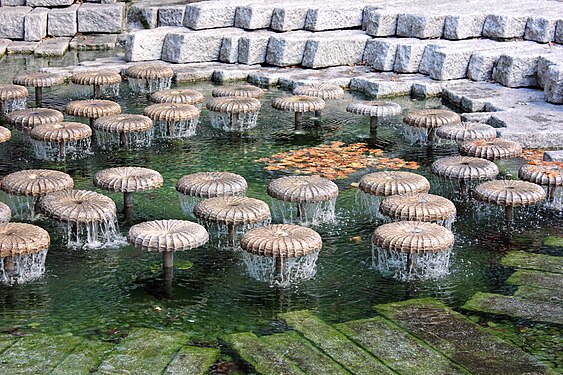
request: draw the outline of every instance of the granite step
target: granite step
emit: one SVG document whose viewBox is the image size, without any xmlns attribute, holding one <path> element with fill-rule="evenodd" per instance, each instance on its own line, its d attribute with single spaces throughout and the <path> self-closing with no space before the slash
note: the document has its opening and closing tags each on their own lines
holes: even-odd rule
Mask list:
<svg viewBox="0 0 563 375">
<path fill-rule="evenodd" d="M 550 289 L 563 292 L 563 277 L 557 273 L 545 272 L 530 270 L 517 270 L 508 278 L 506 282 L 511 285 L 526 286 L 535 288 Z"/>
<path fill-rule="evenodd" d="M 515 268 L 549 272 L 563 274 L 563 257 L 540 254 L 536 254 L 522 251 L 516 251 L 508 254 L 500 260 L 502 265 Z"/>
</svg>

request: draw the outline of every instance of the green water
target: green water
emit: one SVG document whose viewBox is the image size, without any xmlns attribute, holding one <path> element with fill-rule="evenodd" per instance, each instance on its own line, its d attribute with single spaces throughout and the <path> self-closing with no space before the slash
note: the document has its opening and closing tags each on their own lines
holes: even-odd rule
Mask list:
<svg viewBox="0 0 563 375">
<path fill-rule="evenodd" d="M 130 326 L 178 329 L 191 334 L 197 340 L 214 342 L 221 334 L 250 330 L 260 333 L 284 330 L 276 318 L 278 313 L 301 309 L 313 309 L 324 319 L 337 322 L 373 316 L 372 305 L 425 296 L 435 297 L 454 307 L 460 306 L 477 291 L 505 292 L 504 281 L 512 271 L 499 265 L 499 260 L 507 251 L 518 249 L 535 252 L 553 252 L 552 248 L 542 247 L 542 238 L 562 232 L 562 216 L 542 208 L 534 208 L 518 216 L 513 229 L 503 227 L 501 210 L 457 200 L 458 217 L 454 227 L 456 241 L 450 275 L 438 280 L 406 283 L 383 277 L 371 268 L 370 234 L 379 223 L 359 211 L 355 205 L 356 189 L 349 185 L 371 170 L 362 170 L 347 179 L 336 181 L 341 190 L 337 203 L 337 223 L 314 228 L 322 235 L 324 246 L 318 260 L 316 278 L 297 286 L 282 290 L 256 281 L 247 276 L 239 253 L 209 245 L 176 255 L 176 262 L 191 261 L 192 268 L 176 269 L 171 299 L 166 296 L 159 267 L 161 257 L 126 246 L 117 249 L 71 250 L 61 243 L 61 233 L 48 220 L 34 222 L 50 231 L 52 243 L 47 256 L 45 278 L 22 286 L 0 286 L 0 330 L 67 332 L 82 335 L 106 337 L 126 332 Z M 143 221 L 167 218 L 184 219 L 174 186 L 181 176 L 198 171 L 230 171 L 244 176 L 249 184 L 248 196 L 271 202 L 265 191 L 268 181 L 288 173 L 267 171 L 256 160 L 278 152 L 336 141 L 348 143 L 371 142 L 384 149 L 385 156 L 417 161 L 422 165 L 417 172 L 430 178 L 433 192 L 452 198 L 455 194 L 451 185 L 432 178 L 428 167 L 437 157 L 457 154 L 455 147 L 443 146 L 431 148 L 408 145 L 395 129 L 383 127 L 376 142 L 369 139 L 369 119 L 344 112 L 346 105 L 353 100 L 365 99 L 349 92 L 344 99 L 329 102 L 323 114 L 322 129 L 311 129 L 299 132 L 293 130 L 293 116 L 270 109 L 270 99 L 288 93 L 271 87 L 263 100 L 257 128 L 242 136 L 233 136 L 211 129 L 207 112 L 203 110 L 197 136 L 185 141 L 156 141 L 150 148 L 132 151 L 105 152 L 95 148 L 95 155 L 61 165 L 35 160 L 31 146 L 23 141 L 22 133 L 14 132 L 12 141 L 0 146 L 0 176 L 23 169 L 48 168 L 65 171 L 74 178 L 76 188 L 94 190 L 92 179 L 96 171 L 115 166 L 141 166 L 155 169 L 163 175 L 166 184 L 160 189 L 135 195 L 135 212 L 128 221 L 118 212 L 121 233 L 126 233 L 130 226 Z M 38 61 L 28 57 L 4 59 L 0 64 L 0 72 L 4 81 L 8 81 L 19 70 L 36 68 Z M 78 92 L 70 84 L 47 91 L 45 97 L 46 105 L 60 110 Z M 140 113 L 148 103 L 145 97 L 131 96 L 124 83 L 120 102 L 124 113 Z M 438 100 L 420 101 L 400 97 L 396 101 L 406 109 L 444 107 Z M 514 178 L 523 159 L 499 163 L 504 178 Z M 181 85 L 201 91 L 207 98 L 211 97 L 212 83 Z M 76 62 L 75 54 L 64 59 L 49 61 L 50 66 Z M 114 198 L 119 208 L 122 204 L 122 195 L 98 191 Z M 399 117 L 390 119 L 388 123 L 400 123 Z M 349 240 L 361 236 L 361 242 Z"/>
</svg>

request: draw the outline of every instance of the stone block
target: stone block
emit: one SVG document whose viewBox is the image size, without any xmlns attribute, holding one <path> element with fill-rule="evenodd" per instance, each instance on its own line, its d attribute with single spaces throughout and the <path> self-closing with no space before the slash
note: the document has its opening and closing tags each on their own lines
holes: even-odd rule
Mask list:
<svg viewBox="0 0 563 375">
<path fill-rule="evenodd" d="M 392 36 L 396 34 L 398 13 L 394 11 L 382 9 L 374 6 L 368 6 L 364 8 L 363 21 L 365 28 L 367 34 L 373 36 Z"/>
<path fill-rule="evenodd" d="M 117 41 L 117 34 L 91 34 L 89 35 L 78 35 L 73 38 L 70 42 L 69 47 L 72 50 L 80 50 L 84 51 L 95 50 L 110 50 L 115 48 Z"/>
<path fill-rule="evenodd" d="M 430 38 L 440 38 L 442 35 L 445 20 L 445 16 L 441 15 L 420 14 L 408 13 L 399 14 L 397 21 L 397 27 L 396 34 L 399 36 L 425 39 Z"/>
<path fill-rule="evenodd" d="M 537 76 L 537 72 L 539 57 L 539 53 L 509 53 L 507 52 L 502 54 L 497 61 L 496 65 L 493 69 L 493 73 L 492 78 L 504 86 L 511 87 L 533 87 L 538 86 Z"/>
<path fill-rule="evenodd" d="M 117 33 L 122 32 L 124 11 L 125 4 L 121 3 L 116 4 L 84 4 L 79 8 L 77 13 L 78 23 L 78 32 L 83 33 Z"/>
<path fill-rule="evenodd" d="M 19 6 L 14 7 L 0 7 L 0 38 L 15 39 L 24 39 L 24 24 L 25 16 L 33 9 L 29 7 Z"/>
<path fill-rule="evenodd" d="M 544 90 L 546 101 L 550 103 L 559 104 L 563 104 L 563 62 L 558 64 L 549 65 L 545 74 L 544 79 Z"/>
<path fill-rule="evenodd" d="M 465 113 L 461 114 L 462 121 L 465 122 L 488 123 L 491 118 L 491 117 L 494 112 L 475 112 L 473 113 Z"/>
<path fill-rule="evenodd" d="M 560 44 L 563 44 L 563 20 L 558 20 L 556 26 L 556 28 L 555 41 Z"/>
<path fill-rule="evenodd" d="M 26 4 L 26 0 L 0 0 L 0 7 L 6 7 L 21 6 L 25 6 Z"/>
<path fill-rule="evenodd" d="M 471 57 L 468 66 L 467 74 L 468 78 L 474 81 L 486 81 L 491 79 L 493 71 L 494 66 L 502 51 L 494 51 L 489 50 L 485 51 L 477 51 L 471 55 Z"/>
<path fill-rule="evenodd" d="M 5 55 L 9 44 L 13 42 L 12 41 L 8 39 L 0 39 L 0 57 Z"/>
<path fill-rule="evenodd" d="M 131 31 L 139 29 L 143 29 L 156 28 L 158 25 L 158 12 L 159 8 L 157 7 L 146 6 L 138 3 L 131 5 L 131 6 L 127 14 L 127 26 Z"/>
<path fill-rule="evenodd" d="M 175 72 L 175 80 L 180 83 L 183 82 L 210 81 L 216 68 L 211 64 L 207 63 L 203 64 L 199 63 L 193 64 L 183 64 L 178 67 L 174 66 L 173 68 Z"/>
<path fill-rule="evenodd" d="M 470 58 L 473 52 L 470 48 L 457 48 L 453 46 L 448 46 L 441 44 L 430 44 L 425 49 L 419 67 L 419 72 L 428 75 L 432 78 L 438 80 L 448 80 L 465 78 L 466 76 Z"/>
<path fill-rule="evenodd" d="M 306 67 L 317 68 L 355 64 L 361 63 L 366 43 L 369 37 L 363 31 L 334 31 L 336 32 L 317 33 L 307 41 L 303 54 L 302 65 Z"/>
<path fill-rule="evenodd" d="M 352 78 L 350 82 L 350 90 L 357 91 L 374 98 L 379 98 L 399 96 L 409 95 L 412 87 L 412 82 L 408 81 L 402 81 L 398 76 L 386 73 L 384 73 L 376 78 Z"/>
<path fill-rule="evenodd" d="M 51 9 L 48 14 L 48 22 L 47 31 L 49 36 L 74 36 L 77 32 L 77 11 L 79 7 L 78 3 L 71 6 L 64 8 L 59 8 Z"/>
<path fill-rule="evenodd" d="M 249 30 L 262 29 L 270 28 L 273 12 L 276 7 L 274 4 L 263 4 L 259 3 L 257 4 L 251 4 L 243 6 L 239 6 L 236 10 L 235 19 L 235 26 L 241 28 Z"/>
<path fill-rule="evenodd" d="M 26 3 L 27 6 L 36 7 L 64 7 L 69 6 L 73 4 L 75 0 L 27 0 Z"/>
<path fill-rule="evenodd" d="M 240 35 L 234 35 L 232 36 L 227 36 L 223 37 L 220 49 L 219 57 L 219 61 L 227 63 L 237 63 L 239 58 L 239 47 Z"/>
<path fill-rule="evenodd" d="M 183 25 L 192 29 L 198 30 L 203 29 L 218 28 L 231 27 L 235 25 L 236 8 L 252 2 L 252 1 L 228 1 L 206 1 L 187 5 L 184 18 Z"/>
<path fill-rule="evenodd" d="M 437 82 L 414 82 L 411 88 L 411 96 L 415 98 L 421 98 L 438 97 L 442 95 L 443 88 L 441 83 Z"/>
<path fill-rule="evenodd" d="M 58 37 L 56 38 L 47 39 L 41 42 L 34 52 L 35 56 L 63 56 L 67 52 L 71 38 L 69 37 Z"/>
<path fill-rule="evenodd" d="M 279 79 L 285 75 L 285 73 L 276 70 L 280 68 L 263 68 L 257 72 L 251 72 L 248 76 L 247 81 L 252 84 L 259 86 L 266 86 L 266 87 L 278 85 Z"/>
<path fill-rule="evenodd" d="M 524 36 L 527 19 L 529 17 L 523 15 L 507 14 L 493 14 L 487 16 L 484 23 L 482 36 L 494 39 L 501 39 L 520 38 Z"/>
<path fill-rule="evenodd" d="M 244 34 L 239 38 L 238 51 L 238 61 L 239 63 L 251 65 L 264 63 L 266 60 L 267 49 L 270 37 L 272 34 L 268 32 L 253 32 L 251 33 Z"/>
<path fill-rule="evenodd" d="M 184 17 L 185 9 L 185 5 L 180 5 L 178 6 L 172 6 L 162 7 L 158 9 L 158 27 L 165 26 L 182 26 Z"/>
<path fill-rule="evenodd" d="M 34 8 L 33 10 L 25 15 L 24 24 L 24 40 L 29 41 L 39 41 L 44 38 L 47 34 L 47 20 L 49 9 L 45 8 Z"/>
<path fill-rule="evenodd" d="M 398 43 L 399 44 L 402 39 L 390 38 L 383 38 L 379 39 L 371 39 L 367 40 L 363 56 L 363 61 L 369 66 L 378 71 L 393 71 Z"/>
<path fill-rule="evenodd" d="M 161 59 L 162 48 L 166 34 L 174 32 L 186 32 L 186 28 L 166 27 L 160 27 L 160 28 L 145 30 L 140 30 L 129 33 L 125 35 L 125 53 L 124 58 L 128 61 L 145 61 Z"/>
<path fill-rule="evenodd" d="M 352 28 L 362 26 L 363 10 L 365 4 L 359 4 L 347 5 L 342 3 L 337 5 L 326 5 L 315 8 L 309 9 L 305 22 L 305 30 L 316 31 L 330 30 Z"/>
<path fill-rule="evenodd" d="M 543 160 L 548 161 L 552 161 L 563 162 L 563 150 L 552 150 L 548 151 L 544 151 L 543 158 Z"/>
<path fill-rule="evenodd" d="M 457 15 L 449 15 L 445 18 L 443 34 L 443 38 L 453 40 L 457 40 L 480 37 L 482 33 L 486 15 L 482 14 L 459 14 Z"/>
<path fill-rule="evenodd" d="M 242 67 L 244 68 L 238 69 L 218 69 L 214 70 L 211 80 L 214 82 L 222 84 L 223 83 L 233 81 L 247 81 L 249 74 L 255 72 L 259 70 L 258 68 L 253 70 L 246 66 Z"/>
<path fill-rule="evenodd" d="M 10 54 L 31 54 L 36 49 L 39 44 L 39 42 L 17 41 L 13 41 L 15 42 L 10 43 L 7 48 L 7 53 Z"/>
<path fill-rule="evenodd" d="M 296 31 L 286 33 L 273 35 L 269 40 L 266 57 L 266 62 L 271 65 L 280 66 L 289 66 L 301 64 L 305 47 L 307 42 L 314 34 L 307 31 Z"/>
<path fill-rule="evenodd" d="M 542 43 L 547 43 L 555 40 L 555 34 L 556 30 L 557 20 L 544 17 L 529 17 L 527 21 L 526 26 L 524 37 L 525 39 L 534 41 Z"/>
<path fill-rule="evenodd" d="M 227 28 L 222 30 L 198 31 L 185 31 L 174 33 L 170 33 L 165 37 L 162 49 L 162 60 L 175 63 L 186 63 L 199 62 L 218 61 L 219 59 L 222 42 L 224 37 L 231 36 L 243 33 L 241 29 Z"/>
<path fill-rule="evenodd" d="M 397 45 L 395 60 L 394 71 L 398 73 L 413 73 L 417 72 L 425 49 L 428 41 L 420 40 L 414 40 L 405 40 L 404 44 L 401 43 Z"/>
<path fill-rule="evenodd" d="M 305 26 L 305 22 L 309 8 L 307 5 L 293 5 L 285 6 L 281 7 L 277 7 L 273 9 L 270 29 L 277 31 L 283 31 L 302 30 Z"/>
</svg>

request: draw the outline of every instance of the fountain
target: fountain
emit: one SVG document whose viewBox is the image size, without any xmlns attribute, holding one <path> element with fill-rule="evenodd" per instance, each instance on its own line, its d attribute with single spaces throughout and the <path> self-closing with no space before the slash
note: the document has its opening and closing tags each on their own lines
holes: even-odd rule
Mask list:
<svg viewBox="0 0 563 375">
<path fill-rule="evenodd" d="M 315 112 L 316 118 L 325 107 L 325 101 L 321 98 L 310 96 L 286 96 L 284 97 L 279 97 L 274 99 L 271 104 L 273 108 L 282 111 L 295 113 L 295 129 L 301 129 L 303 113 L 310 112 Z"/>
<path fill-rule="evenodd" d="M 43 124 L 55 124 L 64 121 L 64 115 L 57 110 L 45 108 L 35 108 L 33 109 L 28 109 L 13 111 L 6 116 L 8 123 L 19 130 L 27 132 L 34 128 L 35 126 Z"/>
<path fill-rule="evenodd" d="M 135 93 L 148 94 L 170 88 L 173 75 L 174 75 L 172 68 L 163 65 L 151 64 L 140 64 L 129 67 L 126 72 L 128 78 L 130 90 Z"/>
<path fill-rule="evenodd" d="M 150 147 L 153 135 L 153 121 L 148 117 L 143 115 L 127 114 L 120 114 L 101 117 L 94 121 L 93 128 L 96 132 L 96 142 L 101 148 L 108 149 L 116 147 L 126 150 L 136 148 Z"/>
<path fill-rule="evenodd" d="M 411 111 L 404 117 L 402 130 L 405 136 L 409 141 L 413 145 L 418 143 L 423 144 L 434 142 L 436 131 L 436 129 L 443 126 L 461 122 L 460 116 L 456 113 L 448 110 L 434 109 L 430 109 L 428 110 L 417 110 Z"/>
<path fill-rule="evenodd" d="M 518 174 L 520 179 L 540 185 L 546 190 L 548 204 L 553 207 L 561 209 L 563 206 L 563 164 L 559 162 L 551 162 L 541 161 L 534 164 L 527 164 L 522 166 L 519 170 Z"/>
<path fill-rule="evenodd" d="M 125 216 L 128 217 L 132 210 L 133 204 L 132 196 L 134 192 L 138 192 L 156 189 L 163 185 L 163 176 L 158 172 L 147 168 L 135 167 L 118 167 L 107 169 L 97 172 L 94 178 L 93 183 L 95 187 L 113 192 L 120 192 L 124 193 L 124 208 Z"/>
<path fill-rule="evenodd" d="M 74 159 L 82 158 L 92 153 L 90 149 L 91 143 L 90 138 L 92 135 L 92 129 L 87 125 L 76 122 L 60 122 L 62 123 L 36 125 L 29 133 L 34 150 L 36 158 L 42 160 L 65 161 L 67 158 Z"/>
<path fill-rule="evenodd" d="M 248 274 L 256 280 L 278 286 L 285 287 L 295 283 L 313 278 L 316 273 L 316 262 L 323 243 L 320 235 L 312 229 L 296 225 L 282 224 L 275 224 L 250 230 L 244 234 L 241 240 L 241 246 L 243 250 L 243 259 L 246 265 Z"/>
<path fill-rule="evenodd" d="M 264 202 L 253 198 L 233 196 L 224 196 L 206 199 L 196 205 L 194 209 L 194 214 L 196 218 L 212 226 L 215 231 L 221 233 L 227 232 L 228 245 L 235 246 L 238 232 L 243 233 L 252 228 L 269 224 L 271 219 L 269 206 Z"/>
<path fill-rule="evenodd" d="M 243 97 L 259 99 L 265 95 L 265 91 L 258 87 L 250 85 L 238 85 L 236 86 L 223 86 L 215 88 L 212 92 L 212 97 Z"/>
<path fill-rule="evenodd" d="M 11 285 L 16 284 L 22 284 L 38 278 L 42 276 L 45 270 L 45 259 L 50 243 L 50 238 L 48 232 L 38 226 L 22 223 L 0 223 L 0 282 Z"/>
<path fill-rule="evenodd" d="M 14 216 L 23 220 L 34 219 L 39 212 L 39 202 L 42 197 L 48 194 L 58 191 L 72 189 L 75 184 L 71 176 L 63 172 L 45 169 L 30 169 L 12 173 L 4 177 L 2 181 L 1 189 L 7 196 L 8 203 Z"/>
<path fill-rule="evenodd" d="M 482 183 L 475 188 L 475 198 L 480 201 L 497 205 L 504 206 L 505 210 L 505 222 L 513 222 L 513 208 L 519 206 L 527 206 L 536 204 L 545 200 L 546 196 L 544 189 L 540 186 L 530 182 L 514 180 L 496 180 Z"/>
<path fill-rule="evenodd" d="M 228 132 L 243 132 L 257 126 L 257 120 L 259 112 L 261 108 L 261 104 L 258 99 L 246 97 L 218 97 L 212 99 L 205 104 L 209 112 L 212 127 Z"/>
<path fill-rule="evenodd" d="M 43 99 L 43 88 L 50 87 L 64 84 L 65 80 L 64 76 L 56 74 L 43 72 L 33 72 L 31 73 L 27 73 L 15 76 L 13 80 L 13 84 L 29 87 L 34 87 L 35 93 L 35 101 L 37 107 L 41 107 Z"/>
<path fill-rule="evenodd" d="M 331 223 L 336 220 L 335 211 L 336 201 L 339 191 L 338 186 L 330 180 L 317 176 L 289 176 L 276 179 L 270 182 L 267 189 L 267 193 L 273 198 L 272 203 L 273 217 L 285 223 L 298 223 L 304 225 L 315 225 L 323 223 Z"/>
<path fill-rule="evenodd" d="M 393 221 L 409 221 L 432 222 L 443 226 L 450 230 L 453 223 L 456 217 L 456 206 L 449 200 L 440 196 L 426 193 L 411 193 L 400 195 L 392 195 L 385 198 L 380 205 L 380 211 L 383 216 Z"/>
<path fill-rule="evenodd" d="M 0 126 L 0 143 L 2 143 L 6 142 L 11 139 L 11 131 L 8 129 L 4 127 Z"/>
<path fill-rule="evenodd" d="M 375 231 L 372 237 L 372 257 L 374 268 L 378 269 L 383 275 L 390 275 L 402 281 L 408 281 L 418 279 L 429 279 L 441 277 L 448 273 L 452 248 L 455 240 L 452 232 L 444 227 L 433 223 L 410 221 L 400 221 L 379 226 Z"/>
<path fill-rule="evenodd" d="M 377 172 L 365 175 L 360 179 L 358 186 L 358 193 L 356 197 L 356 202 L 373 216 L 382 218 L 380 211 L 380 203 L 386 196 L 413 193 L 427 193 L 430 188 L 430 183 L 425 177 L 411 172 L 391 171 L 385 171 L 381 172 Z"/>
<path fill-rule="evenodd" d="M 156 92 L 151 95 L 151 102 L 156 103 L 174 103 L 189 104 L 194 105 L 200 109 L 201 104 L 205 101 L 204 96 L 199 92 L 194 90 L 188 89 L 167 89 Z"/>
<path fill-rule="evenodd" d="M 208 242 L 209 238 L 209 234 L 203 226 L 189 221 L 179 220 L 157 220 L 136 224 L 130 228 L 128 236 L 128 242 L 133 246 L 140 249 L 151 252 L 160 252 L 163 256 L 163 267 L 166 285 L 170 288 L 173 274 L 174 259 L 173 261 L 174 252 L 193 249 L 201 246 Z"/>
<path fill-rule="evenodd" d="M 11 219 L 11 211 L 10 207 L 6 204 L 2 202 L 0 202 L 0 223 L 6 223 L 10 221 Z"/>
<path fill-rule="evenodd" d="M 441 126 L 436 131 L 436 135 L 443 141 L 449 141 L 454 143 L 458 143 L 466 141 L 481 140 L 489 141 L 495 139 L 497 134 L 496 129 L 489 125 L 480 123 L 464 122 Z"/>
<path fill-rule="evenodd" d="M 333 99 L 339 99 L 343 98 L 344 94 L 344 90 L 339 86 L 333 84 L 327 83 L 323 83 L 319 84 L 303 85 L 298 86 L 293 89 L 293 95 L 315 97 L 320 98 L 324 100 Z"/>
<path fill-rule="evenodd" d="M 90 127 L 92 127 L 95 120 L 101 117 L 118 114 L 121 114 L 121 108 L 119 104 L 115 102 L 107 100 L 99 100 L 96 99 L 92 100 L 82 100 L 72 101 L 67 104 L 64 111 L 69 115 L 77 117 L 81 117 L 88 118 L 89 120 Z"/>
<path fill-rule="evenodd" d="M 351 103 L 346 107 L 346 111 L 353 114 L 365 116 L 370 116 L 370 132 L 376 133 L 379 123 L 379 119 L 386 117 L 401 115 L 402 110 L 401 106 L 393 102 L 383 101 L 369 101 L 365 102 L 357 102 Z"/>
<path fill-rule="evenodd" d="M 29 94 L 27 89 L 23 86 L 11 84 L 0 84 L 0 113 L 5 115 L 16 110 L 26 109 L 26 101 Z"/>
<path fill-rule="evenodd" d="M 431 172 L 442 179 L 459 182 L 459 190 L 462 196 L 467 196 L 470 190 L 472 182 L 477 182 L 495 179 L 499 173 L 499 169 L 493 162 L 480 158 L 461 156 L 453 156 L 438 159 L 431 165 Z"/>
<path fill-rule="evenodd" d="M 108 71 L 98 71 L 94 72 L 79 72 L 74 74 L 71 78 L 71 82 L 74 84 L 84 86 L 92 86 L 92 93 L 90 96 L 96 99 L 103 97 L 108 97 L 115 98 L 119 96 L 119 86 L 122 80 L 121 76 L 118 72 Z"/>
<path fill-rule="evenodd" d="M 153 120 L 156 131 L 156 136 L 162 138 L 187 138 L 195 135 L 200 114 L 200 110 L 196 107 L 190 104 L 174 103 L 158 103 L 149 106 L 144 109 L 144 115 Z"/>
<path fill-rule="evenodd" d="M 47 195 L 40 200 L 39 207 L 42 213 L 61 224 L 63 228 L 64 235 L 68 247 L 94 248 L 120 246 L 125 242 L 119 232 L 116 216 L 116 205 L 110 198 L 95 192 L 83 190 L 64 190 Z"/>
<path fill-rule="evenodd" d="M 193 209 L 198 203 L 205 199 L 214 197 L 231 196 L 245 196 L 248 186 L 246 180 L 240 175 L 228 172 L 200 172 L 192 174 L 185 175 L 177 182 L 176 187 L 180 201 L 183 213 L 188 216 L 193 217 Z"/>
<path fill-rule="evenodd" d="M 459 147 L 460 154 L 466 156 L 476 157 L 492 161 L 496 160 L 516 158 L 522 156 L 522 146 L 518 143 L 510 140 L 499 138 L 488 141 L 483 140 L 467 141 L 463 142 Z"/>
</svg>

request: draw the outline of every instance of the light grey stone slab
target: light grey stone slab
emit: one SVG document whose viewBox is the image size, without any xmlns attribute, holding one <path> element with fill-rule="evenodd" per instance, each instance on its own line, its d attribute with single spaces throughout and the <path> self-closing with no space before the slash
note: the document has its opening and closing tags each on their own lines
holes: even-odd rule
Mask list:
<svg viewBox="0 0 563 375">
<path fill-rule="evenodd" d="M 317 68 L 355 64 L 362 62 L 363 54 L 368 37 L 363 31 L 334 31 L 336 32 L 317 33 L 315 36 L 308 40 L 304 49 L 302 65 L 306 67 Z"/>
<path fill-rule="evenodd" d="M 175 63 L 190 63 L 195 62 L 218 61 L 222 43 L 224 37 L 236 35 L 244 33 L 241 29 L 231 28 L 227 28 L 219 30 L 199 31 L 186 31 L 175 33 L 170 33 L 165 37 L 162 49 L 162 60 Z"/>
<path fill-rule="evenodd" d="M 26 0 L 26 4 L 27 6 L 36 7 L 56 7 L 69 6 L 73 4 L 75 0 Z"/>
<path fill-rule="evenodd" d="M 316 31 L 332 30 L 358 27 L 362 26 L 363 10 L 365 4 L 355 4 L 349 5 L 345 3 L 341 3 L 337 5 L 329 4 L 331 5 L 318 6 L 308 10 L 305 22 L 305 30 Z"/>
<path fill-rule="evenodd" d="M 159 27 L 161 28 L 134 31 L 125 35 L 125 60 L 130 61 L 142 61 L 157 60 L 161 58 L 163 42 L 168 33 L 179 32 L 186 32 L 186 28 L 170 27 Z"/>
<path fill-rule="evenodd" d="M 276 7 L 276 5 L 272 3 L 266 4 L 259 3 L 257 4 L 250 4 L 237 7 L 235 18 L 235 26 L 241 28 L 249 30 L 262 29 L 270 28 L 273 12 Z"/>
<path fill-rule="evenodd" d="M 558 20 L 556 26 L 556 30 L 555 41 L 560 44 L 563 44 L 563 20 Z"/>
<path fill-rule="evenodd" d="M 378 71 L 393 71 L 395 60 L 397 47 L 402 41 L 401 39 L 393 38 L 377 38 L 367 40 L 363 56 L 363 61 L 369 66 Z"/>
<path fill-rule="evenodd" d="M 395 60 L 394 71 L 398 73 L 414 73 L 418 72 L 419 66 L 428 41 L 422 40 L 415 40 L 409 39 L 409 41 L 404 44 L 398 44 L 397 47 Z"/>
<path fill-rule="evenodd" d="M 50 10 L 48 14 L 48 22 L 47 31 L 49 36 L 74 36 L 77 32 L 77 11 L 79 7 L 79 4 L 75 4 L 65 8 L 55 8 Z"/>
<path fill-rule="evenodd" d="M 220 49 L 219 56 L 219 61 L 226 63 L 237 63 L 239 59 L 239 47 L 240 35 L 235 35 L 229 36 L 230 35 L 223 37 Z"/>
<path fill-rule="evenodd" d="M 29 41 L 39 41 L 44 38 L 47 34 L 47 18 L 49 10 L 50 9 L 38 7 L 33 9 L 33 10 L 25 15 L 24 24 L 24 40 Z"/>
<path fill-rule="evenodd" d="M 413 77 L 407 77 L 389 73 L 374 73 L 366 77 L 352 78 L 350 82 L 350 89 L 352 90 L 361 92 L 371 97 L 378 98 L 408 95 L 410 94 L 413 82 L 417 78 Z M 419 78 L 423 76 L 418 76 Z"/>
<path fill-rule="evenodd" d="M 563 63 L 549 65 L 545 74 L 544 81 L 544 89 L 546 100 L 547 102 L 557 104 L 563 104 Z"/>
<path fill-rule="evenodd" d="M 469 79 L 476 81 L 486 81 L 491 79 L 493 71 L 494 65 L 502 52 L 503 51 L 494 51 L 488 50 L 486 51 L 478 51 L 472 54 L 469 62 L 468 67 L 467 74 Z"/>
<path fill-rule="evenodd" d="M 176 26 L 178 27 L 183 26 L 183 22 L 185 10 L 185 5 L 179 5 L 177 6 L 172 6 L 162 7 L 158 9 L 158 26 Z"/>
<path fill-rule="evenodd" d="M 132 5 L 127 13 L 127 26 L 130 31 L 141 29 L 157 28 L 158 24 L 158 13 L 159 7 L 154 6 L 154 7 L 142 4 L 136 3 Z"/>
<path fill-rule="evenodd" d="M 89 35 L 78 35 L 73 38 L 70 42 L 69 47 L 72 50 L 80 50 L 84 51 L 91 50 L 110 50 L 115 48 L 118 38 L 117 34 L 91 34 Z"/>
<path fill-rule="evenodd" d="M 253 1 L 238 0 L 236 1 L 227 0 L 225 1 L 206 1 L 187 5 L 183 25 L 195 30 L 217 28 L 231 27 L 235 25 L 236 8 L 253 2 Z"/>
<path fill-rule="evenodd" d="M 476 112 L 474 113 L 462 113 L 461 116 L 463 122 L 488 123 L 491 118 L 492 114 L 494 114 L 494 112 Z"/>
<path fill-rule="evenodd" d="M 85 33 L 117 33 L 122 32 L 124 11 L 125 4 L 121 3 L 115 4 L 85 4 L 81 5 L 77 12 L 78 22 L 78 32 Z"/>
<path fill-rule="evenodd" d="M 8 39 L 0 39 L 0 57 L 5 55 L 8 46 L 12 41 Z"/>
<path fill-rule="evenodd" d="M 501 39 L 520 38 L 524 36 L 527 20 L 527 16 L 515 13 L 516 14 L 492 14 L 487 16 L 484 23 L 482 36 L 495 39 Z"/>
<path fill-rule="evenodd" d="M 440 38 L 442 35 L 445 20 L 445 16 L 441 15 L 408 13 L 403 13 L 398 15 L 396 33 L 398 36 L 427 39 L 428 38 Z"/>
<path fill-rule="evenodd" d="M 534 52 L 528 53 L 507 53 L 509 52 L 501 54 L 494 67 L 492 78 L 503 85 L 509 87 L 533 87 L 538 85 L 537 76 L 537 71 L 539 59 L 539 54 Z"/>
<path fill-rule="evenodd" d="M 302 30 L 305 26 L 305 22 L 309 8 L 309 5 L 296 5 L 292 4 L 288 6 L 278 6 L 273 9 L 270 29 L 277 31 L 285 31 Z"/>
<path fill-rule="evenodd" d="M 446 16 L 444 24 L 443 37 L 446 39 L 457 40 L 480 37 L 482 32 L 486 16 L 485 14 L 470 14 L 462 13 L 464 14 L 450 15 Z"/>
<path fill-rule="evenodd" d="M 392 36 L 396 34 L 398 13 L 397 11 L 382 9 L 375 6 L 365 6 L 363 16 L 363 21 L 365 28 L 367 34 L 373 36 Z"/>
<path fill-rule="evenodd" d="M 555 40 L 555 35 L 557 20 L 544 17 L 529 17 L 527 21 L 526 26 L 524 37 L 525 39 L 534 41 L 542 43 L 547 43 Z"/>
<path fill-rule="evenodd" d="M 47 39 L 42 41 L 35 50 L 34 53 L 37 56 L 63 56 L 68 50 L 71 37 L 57 37 L 55 38 Z"/>
<path fill-rule="evenodd" d="M 543 159 L 546 161 L 554 161 L 563 162 L 563 150 L 551 150 L 549 151 L 544 151 Z"/>
<path fill-rule="evenodd" d="M 442 95 L 443 88 L 443 84 L 440 82 L 414 82 L 411 88 L 411 95 L 416 98 L 420 98 L 437 97 Z"/>
<path fill-rule="evenodd" d="M 15 7 L 0 7 L 0 38 L 15 39 L 24 39 L 24 21 L 25 17 L 33 8 L 22 6 L 17 6 Z"/>
<path fill-rule="evenodd" d="M 273 86 L 278 85 L 279 79 L 285 75 L 285 72 L 281 72 L 275 69 L 279 68 L 270 68 L 267 70 L 262 68 L 260 71 L 254 72 L 249 73 L 247 80 L 250 83 L 260 86 Z"/>
<path fill-rule="evenodd" d="M 39 44 L 39 42 L 16 41 L 14 41 L 8 45 L 7 49 L 7 53 L 10 54 L 31 54 L 36 49 Z"/>
<path fill-rule="evenodd" d="M 18 6 L 25 6 L 26 4 L 26 0 L 0 0 L 0 5 L 1 7 Z"/>
<path fill-rule="evenodd" d="M 216 69 L 213 73 L 211 79 L 214 82 L 219 83 L 223 83 L 231 81 L 247 81 L 249 74 L 252 73 L 258 72 L 259 68 L 257 66 L 253 69 L 248 66 L 244 66 L 239 68 L 223 69 Z"/>
<path fill-rule="evenodd" d="M 238 51 L 238 61 L 239 63 L 251 65 L 264 63 L 266 60 L 267 49 L 270 37 L 272 34 L 268 32 L 262 32 L 258 31 L 244 34 L 239 38 Z"/>
<path fill-rule="evenodd" d="M 266 63 L 276 66 L 288 66 L 301 64 L 306 43 L 313 35 L 313 33 L 306 31 L 295 31 L 281 34 L 273 35 L 269 40 L 266 57 Z"/>
<path fill-rule="evenodd" d="M 467 70 L 470 58 L 473 52 L 471 49 L 450 47 L 438 44 L 430 44 L 425 49 L 419 67 L 419 72 L 428 75 L 432 78 L 438 80 L 447 80 L 465 78 L 467 74 Z"/>
</svg>

